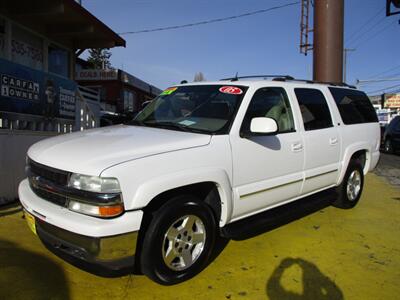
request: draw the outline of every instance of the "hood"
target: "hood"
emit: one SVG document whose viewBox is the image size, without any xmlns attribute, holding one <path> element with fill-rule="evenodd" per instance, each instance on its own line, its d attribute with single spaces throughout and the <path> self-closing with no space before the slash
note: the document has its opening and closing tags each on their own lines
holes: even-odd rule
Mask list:
<svg viewBox="0 0 400 300">
<path fill-rule="evenodd" d="M 31 146 L 28 152 L 28 156 L 33 160 L 39 163 L 55 168 L 72 172 L 90 175 L 99 175 L 104 169 L 116 164 L 126 161 L 133 160 L 157 154 L 190 148 L 203 146 L 209 144 L 211 136 L 209 135 L 147 127 L 120 125 L 108 127 L 88 130 L 58 136 L 43 140 Z"/>
</svg>

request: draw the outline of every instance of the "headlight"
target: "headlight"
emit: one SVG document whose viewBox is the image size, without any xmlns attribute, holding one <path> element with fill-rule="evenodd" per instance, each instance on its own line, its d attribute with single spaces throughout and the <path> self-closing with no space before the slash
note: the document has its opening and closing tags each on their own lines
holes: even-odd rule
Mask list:
<svg viewBox="0 0 400 300">
<path fill-rule="evenodd" d="M 94 176 L 90 176 L 73 173 L 70 177 L 68 186 L 73 189 L 80 190 L 86 192 L 80 192 L 76 195 L 67 196 L 68 200 L 68 208 L 73 211 L 88 215 L 106 218 L 118 216 L 124 212 L 124 209 L 121 192 L 118 180 L 115 178 L 105 178 Z"/>
<path fill-rule="evenodd" d="M 120 193 L 120 188 L 118 180 L 115 178 L 105 178 L 94 176 L 89 176 L 78 174 L 73 173 L 70 177 L 69 186 L 76 189 L 83 190 L 91 192 L 104 193 Z"/>
</svg>

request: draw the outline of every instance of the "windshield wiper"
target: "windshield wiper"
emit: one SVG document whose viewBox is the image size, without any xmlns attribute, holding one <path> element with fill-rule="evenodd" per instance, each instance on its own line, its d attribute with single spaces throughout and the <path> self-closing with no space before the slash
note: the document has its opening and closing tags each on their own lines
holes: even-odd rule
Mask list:
<svg viewBox="0 0 400 300">
<path fill-rule="evenodd" d="M 209 131 L 202 129 L 193 128 L 186 125 L 181 124 L 173 122 L 159 122 L 155 123 L 146 123 L 146 125 L 151 126 L 165 128 L 177 129 L 181 131 L 190 132 L 207 134 L 211 134 Z"/>
</svg>

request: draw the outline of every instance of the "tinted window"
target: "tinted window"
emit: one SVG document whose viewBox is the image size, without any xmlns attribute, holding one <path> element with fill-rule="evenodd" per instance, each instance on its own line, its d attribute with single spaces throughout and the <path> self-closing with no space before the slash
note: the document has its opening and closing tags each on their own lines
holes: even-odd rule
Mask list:
<svg viewBox="0 0 400 300">
<path fill-rule="evenodd" d="M 379 122 L 374 108 L 368 97 L 362 92 L 355 90 L 336 88 L 329 88 L 337 105 L 344 124 L 353 124 L 373 122 Z"/>
<path fill-rule="evenodd" d="M 258 89 L 253 96 L 246 113 L 242 126 L 242 132 L 249 132 L 251 119 L 257 117 L 268 117 L 274 119 L 278 125 L 278 131 L 279 133 L 294 131 L 294 126 L 292 113 L 287 95 L 284 89 L 273 87 Z"/>
<path fill-rule="evenodd" d="M 300 108 L 305 129 L 306 130 L 312 130 L 321 129 L 325 128 L 332 127 L 332 121 L 329 108 L 325 98 L 321 91 L 314 89 L 310 89 L 296 88 L 295 92 Z"/>
</svg>

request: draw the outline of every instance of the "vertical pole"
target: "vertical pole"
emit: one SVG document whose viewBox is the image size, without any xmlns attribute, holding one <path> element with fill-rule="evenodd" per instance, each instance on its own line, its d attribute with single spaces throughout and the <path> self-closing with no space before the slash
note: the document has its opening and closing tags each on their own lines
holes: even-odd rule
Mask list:
<svg viewBox="0 0 400 300">
<path fill-rule="evenodd" d="M 313 66 L 313 79 L 316 81 L 342 83 L 343 79 L 343 39 L 344 17 L 344 0 L 315 0 L 314 17 L 314 43 Z"/>
<path fill-rule="evenodd" d="M 347 55 L 349 51 L 354 51 L 357 49 L 352 49 L 346 48 L 342 51 L 344 51 L 343 64 L 343 82 L 346 83 L 347 66 Z"/>
<path fill-rule="evenodd" d="M 346 78 L 347 62 L 347 49 L 344 49 L 343 65 L 343 82 L 346 83 Z"/>
</svg>

